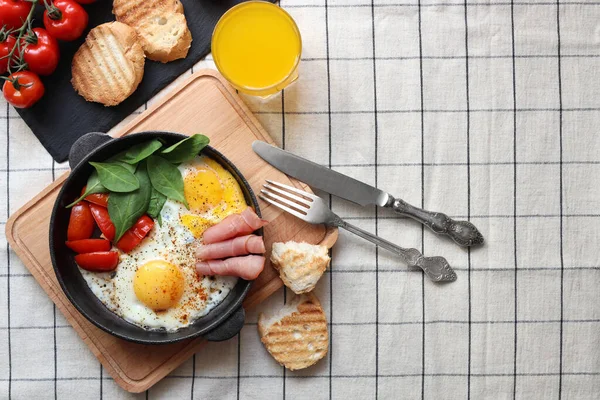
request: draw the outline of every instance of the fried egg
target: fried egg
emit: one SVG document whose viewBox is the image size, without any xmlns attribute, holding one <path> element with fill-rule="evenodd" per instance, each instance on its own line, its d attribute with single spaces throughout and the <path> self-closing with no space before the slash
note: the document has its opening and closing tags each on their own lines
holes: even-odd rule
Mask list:
<svg viewBox="0 0 600 400">
<path fill-rule="evenodd" d="M 184 194 L 190 208 L 168 198 L 161 212 L 162 225 L 156 221 L 152 230 L 139 246 L 128 254 L 122 253 L 116 270 L 109 273 L 99 273 L 80 270 L 90 289 L 109 309 L 129 322 L 147 329 L 162 329 L 174 331 L 186 326 L 207 313 L 222 301 L 236 284 L 238 278 L 217 276 L 197 276 L 195 268 L 196 261 L 195 253 L 205 230 L 231 214 L 243 211 L 247 206 L 241 189 L 234 177 L 217 162 L 205 156 L 200 156 L 179 166 L 184 182 Z"/>
</svg>

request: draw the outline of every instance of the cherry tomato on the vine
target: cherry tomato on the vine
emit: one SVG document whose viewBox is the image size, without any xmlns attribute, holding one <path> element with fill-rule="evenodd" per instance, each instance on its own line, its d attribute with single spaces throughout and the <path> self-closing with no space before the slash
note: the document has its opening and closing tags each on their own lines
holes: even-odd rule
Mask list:
<svg viewBox="0 0 600 400">
<path fill-rule="evenodd" d="M 43 95 L 45 90 L 43 84 L 40 79 L 35 73 L 28 71 L 20 71 L 10 75 L 3 85 L 3 94 L 7 101 L 16 108 L 28 108 L 35 104 Z"/>
<path fill-rule="evenodd" d="M 27 68 L 31 71 L 40 75 L 50 75 L 57 67 L 59 60 L 59 48 L 58 43 L 44 28 L 34 28 L 22 38 L 21 47 L 23 50 L 23 59 L 27 64 Z"/>
<path fill-rule="evenodd" d="M 9 29 L 17 29 L 21 27 L 26 20 L 33 5 L 33 3 L 25 0 L 0 0 L 0 27 L 6 26 Z"/>
<path fill-rule="evenodd" d="M 12 36 L 2 32 L 0 32 L 0 74 L 6 73 L 8 69 L 9 60 L 8 56 L 16 43 L 16 39 Z"/>
<path fill-rule="evenodd" d="M 45 2 L 46 10 L 43 17 L 44 25 L 50 35 L 57 39 L 67 41 L 73 41 L 80 37 L 88 24 L 88 14 L 79 4 L 72 0 L 56 0 Z"/>
</svg>

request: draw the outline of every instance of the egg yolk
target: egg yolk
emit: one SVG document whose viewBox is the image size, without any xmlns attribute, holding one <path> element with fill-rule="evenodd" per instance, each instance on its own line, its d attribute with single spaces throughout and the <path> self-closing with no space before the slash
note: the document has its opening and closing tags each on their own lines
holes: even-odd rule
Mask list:
<svg viewBox="0 0 600 400">
<path fill-rule="evenodd" d="M 184 195 L 192 211 L 198 213 L 204 213 L 216 207 L 222 200 L 224 191 L 220 180 L 215 172 L 207 168 L 202 168 L 190 173 L 184 178 Z"/>
<path fill-rule="evenodd" d="M 188 228 L 193 235 L 197 239 L 201 238 L 205 230 L 214 225 L 214 223 L 202 217 L 194 215 L 182 215 L 181 220 L 182 224 Z"/>
<path fill-rule="evenodd" d="M 184 290 L 184 276 L 178 267 L 165 261 L 160 260 L 156 260 L 146 263 L 137 269 L 133 282 L 135 294 L 140 301 L 150 308 L 156 311 L 165 310 L 175 305 L 180 299 Z"/>
</svg>

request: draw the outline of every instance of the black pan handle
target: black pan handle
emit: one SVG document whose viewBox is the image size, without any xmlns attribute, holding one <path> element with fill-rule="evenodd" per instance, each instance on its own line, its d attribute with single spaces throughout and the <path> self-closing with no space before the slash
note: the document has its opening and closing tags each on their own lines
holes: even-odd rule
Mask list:
<svg viewBox="0 0 600 400">
<path fill-rule="evenodd" d="M 69 153 L 69 165 L 71 169 L 74 169 L 84 158 L 101 145 L 113 139 L 111 136 L 101 132 L 90 132 L 80 137 L 72 146 Z"/>
<path fill-rule="evenodd" d="M 222 323 L 219 326 L 203 335 L 204 338 L 210 341 L 222 341 L 227 340 L 238 334 L 244 325 L 245 319 L 245 311 L 243 307 L 240 307 Z"/>
</svg>

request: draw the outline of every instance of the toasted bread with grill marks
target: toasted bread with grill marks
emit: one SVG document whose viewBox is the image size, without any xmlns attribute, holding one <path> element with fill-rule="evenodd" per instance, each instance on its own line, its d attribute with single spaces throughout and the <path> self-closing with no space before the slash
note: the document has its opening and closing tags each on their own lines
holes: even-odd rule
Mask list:
<svg viewBox="0 0 600 400">
<path fill-rule="evenodd" d="M 291 370 L 303 369 L 313 365 L 327 354 L 328 348 L 328 334 L 326 317 L 319 301 L 313 293 L 294 296 L 275 316 L 267 317 L 261 313 L 259 317 L 258 328 L 262 343 L 278 363 Z"/>
<path fill-rule="evenodd" d="M 285 243 L 273 243 L 271 257 L 272 265 L 277 269 L 284 284 L 297 294 L 311 292 L 323 274 L 330 262 L 327 247 L 322 245 L 315 245 L 303 242 L 301 243 L 290 241 Z"/>
<path fill-rule="evenodd" d="M 125 24 L 117 22 L 112 22 L 100 25 L 91 30 L 87 36 L 85 41 L 77 51 L 72 62 L 72 84 L 76 91 L 88 101 L 101 103 L 107 106 L 113 106 L 122 102 L 134 92 L 143 78 L 145 61 L 143 49 L 139 43 L 135 30 Z"/>
<path fill-rule="evenodd" d="M 118 21 L 127 24 L 136 30 L 147 57 L 152 60 L 159 61 L 164 63 L 186 57 L 191 44 L 192 38 L 184 13 L 183 6 L 179 0 L 113 0 L 113 13 Z"/>
</svg>

